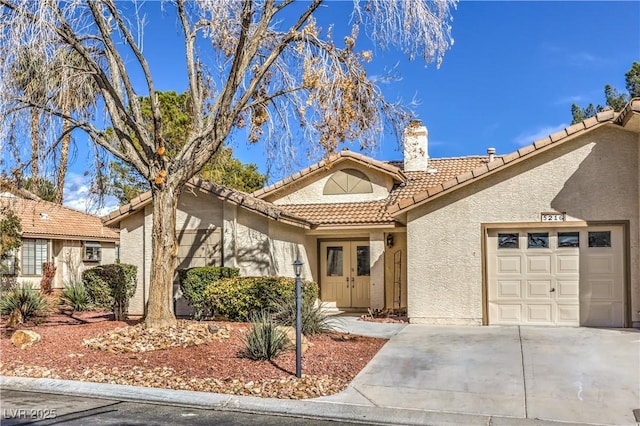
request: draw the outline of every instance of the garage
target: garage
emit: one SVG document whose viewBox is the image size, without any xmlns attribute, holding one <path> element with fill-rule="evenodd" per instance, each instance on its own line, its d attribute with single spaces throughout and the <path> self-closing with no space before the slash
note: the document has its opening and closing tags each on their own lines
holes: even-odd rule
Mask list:
<svg viewBox="0 0 640 426">
<path fill-rule="evenodd" d="M 624 225 L 606 226 L 536 227 L 520 227 L 488 228 L 486 236 L 487 307 L 488 323 L 494 325 L 551 325 L 607 327 L 623 327 L 625 315 L 624 301 L 625 297 L 625 262 Z"/>
</svg>

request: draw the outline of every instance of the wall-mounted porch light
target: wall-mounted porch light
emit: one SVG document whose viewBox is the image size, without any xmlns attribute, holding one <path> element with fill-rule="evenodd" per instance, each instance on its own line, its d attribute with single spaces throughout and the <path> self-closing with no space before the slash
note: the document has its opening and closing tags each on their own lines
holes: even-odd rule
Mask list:
<svg viewBox="0 0 640 426">
<path fill-rule="evenodd" d="M 394 238 L 393 234 L 389 233 L 386 239 L 386 244 L 388 248 L 392 248 L 394 245 Z"/>
</svg>

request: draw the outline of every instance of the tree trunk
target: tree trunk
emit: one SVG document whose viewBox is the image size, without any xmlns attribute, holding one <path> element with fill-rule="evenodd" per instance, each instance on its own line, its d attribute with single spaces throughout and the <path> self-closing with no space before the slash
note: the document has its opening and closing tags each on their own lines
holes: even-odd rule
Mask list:
<svg viewBox="0 0 640 426">
<path fill-rule="evenodd" d="M 149 289 L 148 309 L 144 324 L 151 328 L 159 328 L 176 324 L 176 318 L 172 310 L 173 300 L 173 284 L 177 252 L 177 244 L 175 236 L 176 216 L 177 203 L 180 191 L 171 187 L 165 183 L 161 188 L 152 187 L 153 207 L 151 275 Z"/>
<path fill-rule="evenodd" d="M 63 204 L 64 186 L 66 177 L 68 158 L 69 149 L 71 138 L 71 133 L 66 133 L 63 138 L 61 142 L 61 148 L 60 161 L 58 171 L 57 184 L 55 196 L 55 203 L 59 204 Z M 64 120 L 63 125 L 63 132 L 67 132 L 70 128 L 70 124 L 68 120 Z"/>
<path fill-rule="evenodd" d="M 30 191 L 38 196 L 39 159 L 40 148 L 39 139 L 39 112 L 33 107 L 30 112 L 31 116 L 31 186 Z"/>
</svg>

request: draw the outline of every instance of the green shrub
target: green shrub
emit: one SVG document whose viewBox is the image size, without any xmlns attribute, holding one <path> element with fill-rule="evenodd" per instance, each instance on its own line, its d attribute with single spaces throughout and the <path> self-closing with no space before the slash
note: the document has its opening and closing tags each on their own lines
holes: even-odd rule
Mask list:
<svg viewBox="0 0 640 426">
<path fill-rule="evenodd" d="M 85 287 L 93 304 L 112 310 L 117 321 L 121 321 L 126 319 L 129 300 L 135 293 L 137 282 L 137 267 L 133 265 L 123 264 L 111 264 L 109 265 L 102 265 L 86 270 L 82 274 L 82 280 Z"/>
<path fill-rule="evenodd" d="M 181 290 L 189 305 L 193 307 L 195 311 L 194 317 L 198 320 L 204 317 L 208 317 L 212 316 L 212 308 L 207 302 L 204 296 L 204 291 L 208 285 L 222 278 L 238 277 L 239 269 L 227 267 L 210 267 L 197 267 L 179 270 L 178 273 Z"/>
<path fill-rule="evenodd" d="M 19 324 L 27 321 L 31 319 L 37 320 L 46 316 L 48 312 L 47 302 L 43 297 L 39 290 L 34 289 L 30 283 L 22 287 L 16 286 L 3 294 L 0 303 L 0 314 L 8 316 L 12 316 L 14 321 Z"/>
<path fill-rule="evenodd" d="M 302 324 L 302 333 L 307 336 L 323 333 L 333 330 L 328 317 L 324 312 L 320 305 L 303 298 L 301 310 Z M 281 301 L 276 304 L 274 316 L 274 320 L 280 325 L 296 327 L 296 303 L 295 296 Z"/>
<path fill-rule="evenodd" d="M 89 309 L 91 305 L 91 300 L 87 291 L 84 285 L 81 281 L 76 281 L 65 287 L 62 293 L 60 303 L 71 308 L 74 311 L 85 311 Z"/>
<path fill-rule="evenodd" d="M 285 350 L 286 344 L 286 334 L 282 331 L 278 329 L 271 316 L 267 311 L 254 312 L 250 318 L 253 325 L 244 338 L 245 350 L 248 357 L 254 360 L 270 360 L 280 355 Z"/>
<path fill-rule="evenodd" d="M 214 308 L 215 313 L 226 317 L 231 320 L 238 321 L 247 321 L 252 313 L 264 310 L 273 312 L 280 301 L 295 298 L 295 279 L 284 277 L 238 277 L 221 279 L 212 283 L 205 288 L 204 297 L 207 304 Z M 314 303 L 318 295 L 318 285 L 313 282 L 302 282 L 303 298 L 310 303 Z"/>
</svg>

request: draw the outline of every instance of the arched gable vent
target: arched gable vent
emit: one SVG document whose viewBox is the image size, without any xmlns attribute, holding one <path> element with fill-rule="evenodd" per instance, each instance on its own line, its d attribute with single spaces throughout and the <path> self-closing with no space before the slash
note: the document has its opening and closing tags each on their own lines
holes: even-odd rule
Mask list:
<svg viewBox="0 0 640 426">
<path fill-rule="evenodd" d="M 355 169 L 345 169 L 335 172 L 326 183 L 323 190 L 323 195 L 351 194 L 372 193 L 373 191 L 372 185 L 368 177 L 360 171 Z"/>
</svg>

